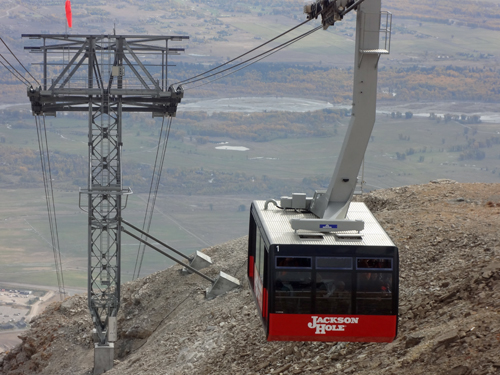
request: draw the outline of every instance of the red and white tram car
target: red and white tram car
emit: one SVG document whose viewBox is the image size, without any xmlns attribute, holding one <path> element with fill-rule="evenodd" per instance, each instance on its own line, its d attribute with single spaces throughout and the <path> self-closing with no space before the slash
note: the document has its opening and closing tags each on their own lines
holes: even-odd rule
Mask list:
<svg viewBox="0 0 500 375">
<path fill-rule="evenodd" d="M 248 254 L 248 278 L 268 341 L 335 341 L 358 342 L 391 342 L 396 338 L 398 317 L 398 249 L 368 209 L 364 203 L 354 202 L 350 204 L 347 219 L 364 221 L 366 227 L 360 232 L 317 233 L 294 231 L 290 225 L 290 219 L 313 217 L 314 215 L 293 210 L 285 210 L 271 205 L 265 210 L 265 201 L 254 201 L 251 207 Z"/>
</svg>

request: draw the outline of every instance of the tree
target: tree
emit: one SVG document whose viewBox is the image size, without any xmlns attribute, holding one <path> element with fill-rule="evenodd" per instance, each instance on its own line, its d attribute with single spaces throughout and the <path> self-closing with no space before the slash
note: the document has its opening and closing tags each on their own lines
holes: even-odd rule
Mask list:
<svg viewBox="0 0 500 375">
<path fill-rule="evenodd" d="M 397 160 L 404 160 L 406 159 L 406 155 L 407 154 L 403 153 L 396 152 L 396 156 Z"/>
</svg>

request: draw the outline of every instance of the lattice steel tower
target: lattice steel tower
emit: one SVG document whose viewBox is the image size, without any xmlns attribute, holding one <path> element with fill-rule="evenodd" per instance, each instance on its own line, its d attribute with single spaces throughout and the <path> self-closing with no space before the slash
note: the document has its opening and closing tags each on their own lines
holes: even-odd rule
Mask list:
<svg viewBox="0 0 500 375">
<path fill-rule="evenodd" d="M 168 55 L 183 52 L 183 48 L 168 48 L 169 41 L 180 41 L 189 37 L 183 36 L 23 34 L 23 38 L 42 39 L 42 46 L 24 48 L 42 54 L 42 87 L 30 88 L 28 92 L 34 115 L 54 115 L 58 112 L 88 112 L 88 148 L 89 166 L 87 187 L 79 192 L 82 209 L 82 199 L 87 202 L 85 209 L 88 213 L 88 303 L 94 326 L 95 353 L 94 374 L 100 374 L 112 368 L 114 356 L 114 343 L 117 339 L 116 318 L 120 302 L 121 211 L 125 208 L 126 196 L 131 190 L 123 186 L 122 169 L 122 112 L 143 112 L 152 113 L 153 117 L 174 116 L 183 95 L 182 89 L 167 88 L 167 77 Z M 58 71 L 57 75 L 49 80 L 48 75 L 49 66 Z M 138 52 L 144 60 L 139 59 Z"/>
</svg>

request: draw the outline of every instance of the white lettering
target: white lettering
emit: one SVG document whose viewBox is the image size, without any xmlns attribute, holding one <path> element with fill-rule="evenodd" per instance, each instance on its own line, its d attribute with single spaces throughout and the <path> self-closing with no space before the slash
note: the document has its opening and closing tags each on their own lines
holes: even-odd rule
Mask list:
<svg viewBox="0 0 500 375">
<path fill-rule="evenodd" d="M 316 332 L 314 333 L 319 334 L 325 334 L 326 332 L 325 333 L 326 324 L 320 324 L 316 326 Z"/>
<path fill-rule="evenodd" d="M 315 328 L 317 324 L 317 318 L 319 317 L 315 316 L 312 316 L 313 322 L 308 323 L 308 327 L 311 328 Z"/>
<path fill-rule="evenodd" d="M 315 334 L 326 334 L 326 332 L 335 331 L 345 331 L 346 324 L 358 324 L 359 318 L 349 317 L 324 317 L 324 318 L 317 316 L 311 316 L 313 321 L 308 323 L 308 327 L 315 330 Z M 344 324 L 327 324 L 329 323 L 346 323 Z"/>
</svg>

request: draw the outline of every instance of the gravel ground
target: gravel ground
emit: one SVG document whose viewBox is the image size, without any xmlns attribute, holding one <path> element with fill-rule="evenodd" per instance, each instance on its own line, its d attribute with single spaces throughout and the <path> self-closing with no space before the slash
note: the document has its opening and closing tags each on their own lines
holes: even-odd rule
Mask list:
<svg viewBox="0 0 500 375">
<path fill-rule="evenodd" d="M 362 197 L 400 249 L 400 318 L 398 338 L 390 344 L 336 343 L 266 342 L 245 278 L 247 237 L 205 249 L 215 263 L 208 272 L 209 276 L 217 276 L 219 269 L 240 279 L 244 287 L 210 301 L 203 298 L 207 283 L 195 275 L 182 276 L 178 266 L 123 285 L 121 310 L 118 317 L 119 337 L 115 352 L 115 365 L 108 375 L 167 374 L 359 374 L 363 375 L 388 374 L 436 374 L 459 375 L 500 374 L 500 184 L 461 184 L 448 180 L 439 180 L 428 184 L 375 191 Z M 81 295 L 51 305 L 35 319 L 30 330 L 21 337 L 23 342 L 0 360 L 1 374 L 32 375 L 92 374 L 93 348 L 90 336 L 92 326 L 85 296 Z"/>
</svg>

